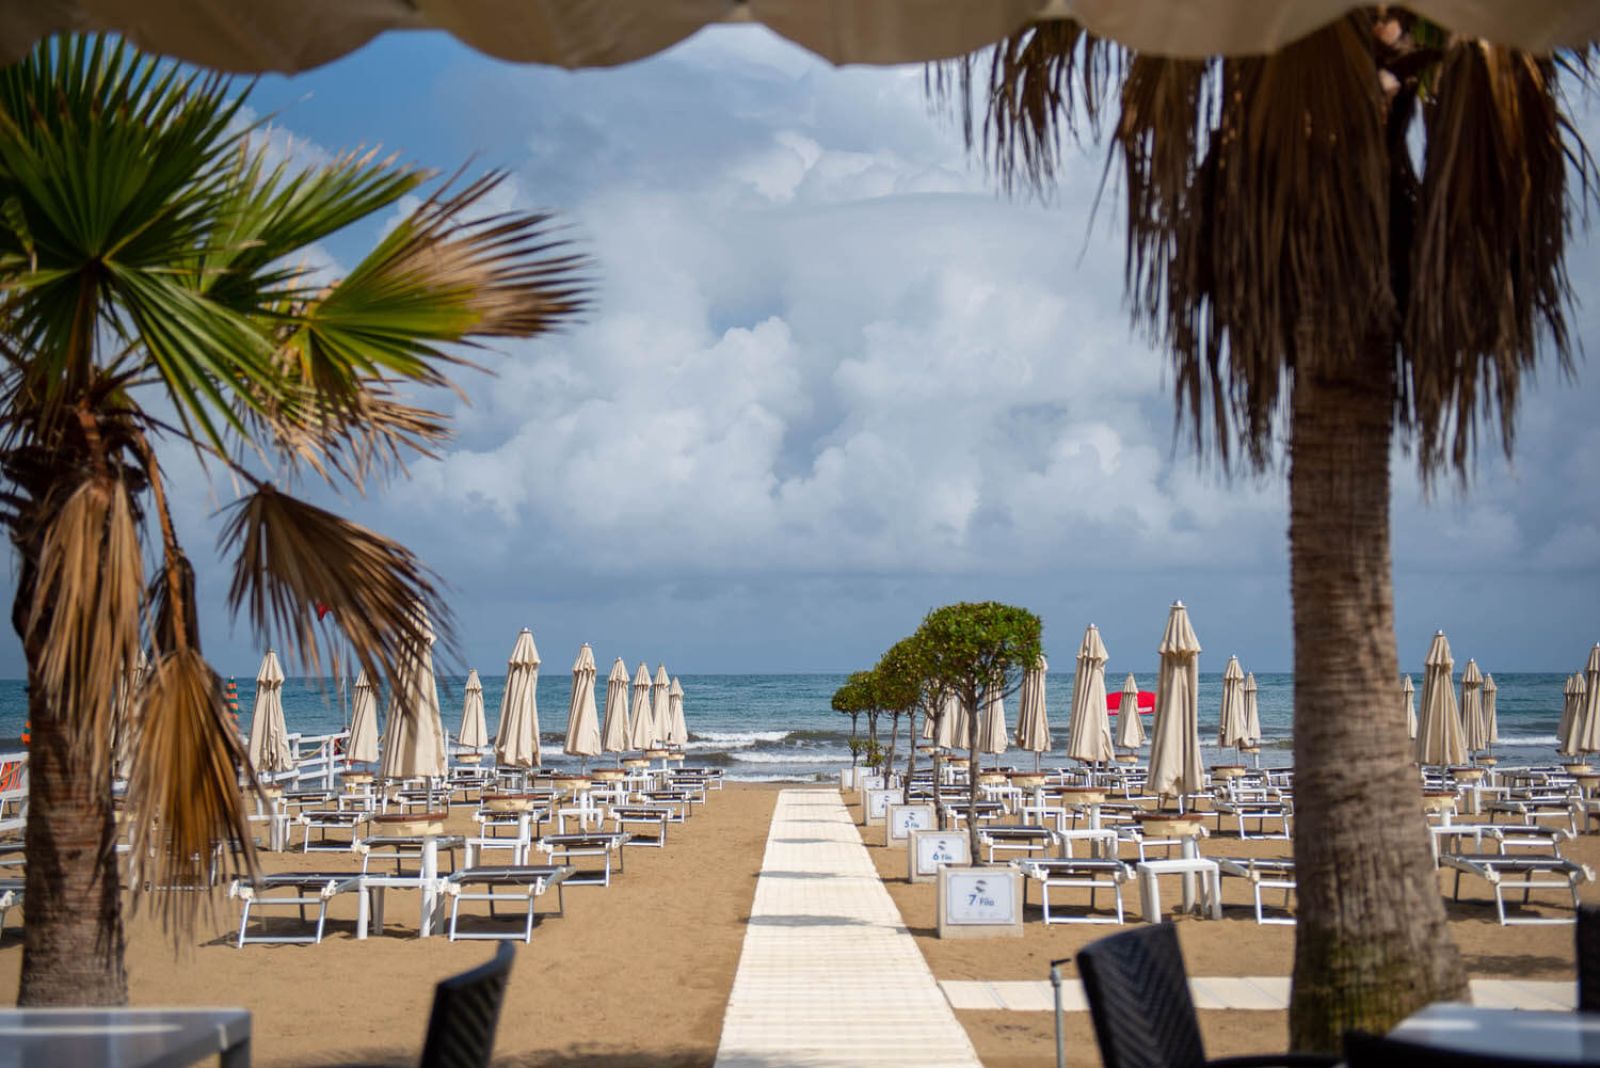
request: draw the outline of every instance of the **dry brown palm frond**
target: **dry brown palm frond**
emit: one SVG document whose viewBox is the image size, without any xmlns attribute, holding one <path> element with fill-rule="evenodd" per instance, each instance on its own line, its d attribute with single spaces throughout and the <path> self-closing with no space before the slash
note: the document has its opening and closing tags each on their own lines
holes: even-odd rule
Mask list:
<svg viewBox="0 0 1600 1068">
<path fill-rule="evenodd" d="M 45 699 L 65 712 L 72 743 L 86 756 L 96 778 L 107 773 L 117 687 L 136 667 L 143 585 L 139 535 L 133 506 L 124 483 L 107 476 L 94 476 L 83 482 L 68 496 L 45 529 L 27 627 L 27 646 L 41 650 L 38 672 Z"/>
<path fill-rule="evenodd" d="M 1239 433 L 1254 464 L 1268 463 L 1290 376 L 1308 358 L 1343 360 L 1369 342 L 1374 325 L 1393 315 L 1388 283 L 1388 170 L 1383 127 L 1384 103 L 1375 71 L 1368 20 L 1356 15 L 1323 28 L 1270 56 L 1222 60 L 1210 86 L 1189 67 L 1156 66 L 1130 75 L 1116 140 L 1128 163 L 1130 213 L 1129 288 L 1135 311 L 1175 358 L 1180 420 L 1192 420 L 1199 441 L 1209 420 L 1225 457 L 1229 434 Z"/>
<path fill-rule="evenodd" d="M 329 628 L 318 621 L 318 604 L 327 609 L 358 663 L 373 678 L 394 678 L 406 653 L 424 639 L 426 624 L 416 613 L 421 603 L 444 634 L 449 617 L 424 566 L 405 547 L 357 524 L 264 485 L 236 504 L 220 538 L 223 551 L 236 556 L 228 606 L 235 612 L 244 606 L 256 631 L 281 638 L 281 646 L 312 674 L 321 674 Z"/>
<path fill-rule="evenodd" d="M 1426 477 L 1449 465 L 1464 475 L 1474 454 L 1479 424 L 1499 424 L 1504 448 L 1510 456 L 1521 376 L 1534 368 L 1540 342 L 1548 338 L 1564 370 L 1570 367 L 1571 342 L 1566 318 L 1571 296 L 1564 260 L 1570 226 L 1567 176 L 1570 159 L 1587 181 L 1587 152 L 1561 109 L 1555 62 L 1480 41 L 1454 41 L 1444 57 L 1425 118 L 1427 142 L 1404 336 L 1410 379 L 1410 398 L 1421 467 Z"/>
<path fill-rule="evenodd" d="M 1084 128 L 1097 128 L 1110 87 L 1115 83 L 1126 54 L 1120 46 L 1092 34 L 1074 20 L 1060 19 L 1031 24 L 987 50 L 925 68 L 925 86 L 931 98 L 958 111 L 967 148 L 979 147 L 1008 194 L 1021 186 L 1043 196 L 1056 178 L 1063 142 L 1076 140 Z"/>
<path fill-rule="evenodd" d="M 272 442 L 289 475 L 304 467 L 331 485 L 340 479 L 361 491 L 369 478 L 387 478 L 406 470 L 406 461 L 414 456 L 435 457 L 434 448 L 452 438 L 449 417 L 438 411 L 399 400 L 387 381 L 365 382 L 336 407 L 322 403 L 323 398 L 312 389 L 291 391 L 298 403 L 274 403 L 246 416 L 264 431 L 258 439 Z"/>
<path fill-rule="evenodd" d="M 257 861 L 247 823 L 248 809 L 238 776 L 247 763 L 241 744 L 226 717 L 220 680 L 193 646 L 159 654 L 149 666 L 142 694 L 138 743 L 133 751 L 129 795 L 134 902 L 153 893 L 154 909 L 171 933 L 191 929 L 200 907 L 214 901 L 208 893 L 215 865 L 253 872 Z"/>
</svg>

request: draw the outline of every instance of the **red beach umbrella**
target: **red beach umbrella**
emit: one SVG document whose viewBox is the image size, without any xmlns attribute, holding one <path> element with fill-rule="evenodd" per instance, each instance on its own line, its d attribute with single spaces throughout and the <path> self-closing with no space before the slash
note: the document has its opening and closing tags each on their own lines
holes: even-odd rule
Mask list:
<svg viewBox="0 0 1600 1068">
<path fill-rule="evenodd" d="M 1137 701 L 1137 709 L 1140 714 L 1152 714 L 1155 706 L 1155 692 L 1139 690 Z M 1119 711 L 1122 697 L 1122 692 L 1107 693 L 1106 702 L 1108 711 L 1115 712 Z"/>
</svg>

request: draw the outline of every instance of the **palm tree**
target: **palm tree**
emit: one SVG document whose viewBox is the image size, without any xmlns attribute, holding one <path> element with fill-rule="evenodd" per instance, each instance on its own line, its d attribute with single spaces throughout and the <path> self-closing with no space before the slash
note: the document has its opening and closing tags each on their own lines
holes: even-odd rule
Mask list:
<svg viewBox="0 0 1600 1068">
<path fill-rule="evenodd" d="M 1072 139 L 1107 127 L 1126 202 L 1127 288 L 1134 318 L 1172 359 L 1179 417 L 1227 469 L 1240 445 L 1247 466 L 1269 468 L 1282 441 L 1289 461 L 1291 589 L 1294 607 L 1298 918 L 1291 1021 L 1295 1047 L 1332 1050 L 1349 1027 L 1381 1032 L 1424 1003 L 1465 993 L 1464 972 L 1446 926 L 1421 820 L 1393 818 L 1419 809 L 1419 783 L 1408 762 L 1404 724 L 1388 710 L 1397 666 L 1390 559 L 1390 455 L 1398 431 L 1428 483 L 1451 468 L 1466 477 L 1481 432 L 1497 431 L 1509 454 L 1521 379 L 1543 347 L 1569 367 L 1565 241 L 1570 227 L 1569 166 L 1587 183 L 1594 168 L 1564 111 L 1561 80 L 1586 80 L 1587 56 L 1542 57 L 1459 37 L 1393 8 L 1358 10 L 1271 55 L 1183 60 L 1128 51 L 1068 21 L 1036 24 L 995 47 L 931 72 L 930 89 L 961 104 L 969 146 L 980 145 L 1006 189 L 1047 190 Z"/>
<path fill-rule="evenodd" d="M 134 709 L 128 811 L 140 896 L 152 887 L 202 886 L 217 842 L 247 871 L 255 865 L 241 791 L 242 747 L 226 721 L 220 680 L 202 655 L 192 568 L 174 527 L 164 457 L 185 453 L 237 494 L 221 533 L 234 562 L 229 604 L 314 673 L 333 654 L 335 631 L 370 677 L 394 676 L 405 649 L 419 639 L 416 604 L 443 618 L 428 570 L 403 546 L 284 491 L 305 477 L 348 490 L 385 477 L 447 436 L 447 416 L 415 400 L 462 362 L 458 344 L 539 335 L 581 307 L 577 262 L 537 214 L 472 219 L 498 175 L 437 191 L 408 213 L 338 282 L 316 283 L 294 264 L 314 244 L 391 206 L 432 178 L 430 172 L 365 153 L 309 171 L 269 165 L 227 80 L 156 60 L 102 38 L 44 42 L 27 58 L 0 71 L 0 391 L 0 465 L 6 481 L 0 514 L 15 547 L 18 577 L 12 620 L 25 648 L 32 724 L 22 1004 L 117 1004 L 127 1000 L 112 794 L 112 711 L 118 700 Z M 175 933 L 190 929 L 201 894 L 153 894 L 152 904 Z M 136 690 L 118 694 L 147 646 L 151 662 Z"/>
</svg>

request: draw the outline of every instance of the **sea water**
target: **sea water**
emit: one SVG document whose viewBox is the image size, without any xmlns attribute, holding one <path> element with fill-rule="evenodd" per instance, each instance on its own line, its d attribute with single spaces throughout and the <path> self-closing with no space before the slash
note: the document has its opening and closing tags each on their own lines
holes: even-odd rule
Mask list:
<svg viewBox="0 0 1600 1068">
<path fill-rule="evenodd" d="M 830 698 L 844 680 L 844 675 L 804 674 L 796 675 L 682 675 L 690 764 L 721 767 L 729 778 L 754 781 L 803 781 L 832 777 L 838 768 L 849 765 L 850 717 L 831 711 Z M 1499 742 L 1494 751 L 1508 765 L 1547 762 L 1554 759 L 1565 677 L 1558 674 L 1496 673 Z M 282 696 L 289 731 L 310 736 L 345 729 L 349 693 L 330 679 L 288 679 Z M 1284 765 L 1292 759 L 1293 677 L 1289 674 L 1257 673 L 1263 765 Z M 562 753 L 571 686 L 570 673 L 541 674 L 537 691 L 542 756 L 547 767 L 567 768 L 578 762 Z M 1063 761 L 1073 681 L 1071 672 L 1051 672 L 1047 678 L 1047 704 L 1054 749 L 1043 756 L 1046 765 Z M 1201 673 L 1200 730 L 1206 763 L 1233 759 L 1233 752 L 1215 747 L 1220 713 L 1221 673 Z M 26 718 L 25 685 L 19 680 L 0 680 L 0 751 L 15 749 Z M 453 738 L 461 724 L 464 678 L 443 676 L 437 680 L 445 728 Z M 481 677 L 490 736 L 496 727 L 504 677 Z M 241 729 L 248 729 L 255 689 L 254 678 L 238 677 Z M 1013 750 L 1000 762 L 1031 767 L 1032 754 Z M 1135 674 L 1140 689 L 1155 690 L 1154 672 Z M 1007 726 L 1016 728 L 1016 699 L 1006 701 Z M 1124 672 L 1108 674 L 1108 688 L 1119 693 Z M 598 712 L 604 713 L 605 679 L 597 680 Z M 890 721 L 885 715 L 879 723 L 879 739 L 886 744 Z M 1397 684 L 1392 714 L 1404 715 Z M 904 753 L 906 726 L 901 722 L 899 751 Z M 1420 696 L 1422 671 L 1412 672 Z M 861 716 L 859 731 L 865 736 L 867 721 Z"/>
</svg>

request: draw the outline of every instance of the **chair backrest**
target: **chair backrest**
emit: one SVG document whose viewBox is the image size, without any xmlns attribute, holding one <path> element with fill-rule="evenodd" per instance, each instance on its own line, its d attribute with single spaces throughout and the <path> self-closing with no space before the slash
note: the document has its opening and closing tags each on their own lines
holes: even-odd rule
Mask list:
<svg viewBox="0 0 1600 1068">
<path fill-rule="evenodd" d="M 1456 1049 L 1446 1049 L 1396 1037 L 1378 1036 L 1352 1031 L 1344 1035 L 1343 1046 L 1346 1068 L 1529 1068 L 1546 1063 L 1536 1058 L 1510 1058 L 1489 1054 L 1475 1054 Z"/>
<path fill-rule="evenodd" d="M 1201 1068 L 1205 1062 L 1203 1045 L 1175 928 L 1170 922 L 1140 927 L 1094 942 L 1079 952 L 1076 958 L 1105 1068 Z"/>
<path fill-rule="evenodd" d="M 512 944 L 502 943 L 491 961 L 467 972 L 441 981 L 437 986 L 421 1060 L 421 1068 L 489 1068 L 497 1025 L 514 952 Z"/>
<path fill-rule="evenodd" d="M 1600 1012 L 1600 905 L 1582 905 L 1578 910 L 1576 930 L 1576 945 L 1578 1000 L 1578 1010 L 1582 1012 Z"/>
</svg>

